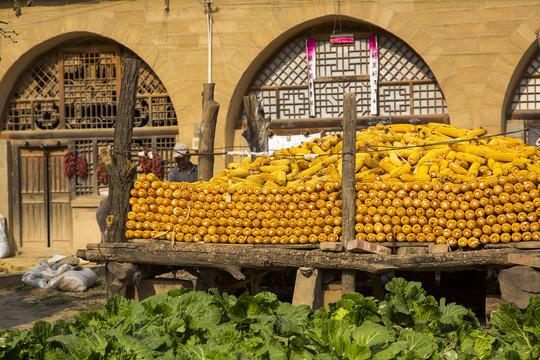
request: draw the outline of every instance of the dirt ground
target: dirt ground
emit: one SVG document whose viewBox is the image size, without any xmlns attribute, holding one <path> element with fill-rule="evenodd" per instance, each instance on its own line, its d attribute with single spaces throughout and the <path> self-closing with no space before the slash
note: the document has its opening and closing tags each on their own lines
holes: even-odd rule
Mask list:
<svg viewBox="0 0 540 360">
<path fill-rule="evenodd" d="M 54 290 L 46 290 L 27 285 L 21 282 L 9 287 L 0 286 L 0 330 L 11 329 L 30 329 L 37 320 L 44 320 L 50 322 L 60 319 L 67 321 L 73 320 L 73 316 L 82 311 L 91 311 L 101 309 L 106 302 L 106 291 L 103 277 L 98 277 L 96 284 L 85 292 L 66 292 Z M 0 275 L 22 273 L 33 268 L 44 257 L 12 257 L 0 259 Z"/>
</svg>

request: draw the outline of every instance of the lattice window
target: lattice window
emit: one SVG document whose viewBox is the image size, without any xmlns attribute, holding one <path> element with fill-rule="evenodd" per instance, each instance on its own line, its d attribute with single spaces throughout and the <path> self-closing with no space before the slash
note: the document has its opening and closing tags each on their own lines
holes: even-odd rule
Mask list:
<svg viewBox="0 0 540 360">
<path fill-rule="evenodd" d="M 16 88 L 7 108 L 7 114 L 3 130 L 18 131 L 39 129 L 44 130 L 55 130 L 60 129 L 77 130 L 113 128 L 116 120 L 118 98 L 120 87 L 121 55 L 132 55 L 129 50 L 112 47 L 108 49 L 101 46 L 96 48 L 78 49 L 57 49 L 44 56 L 28 70 Z M 136 103 L 135 127 L 156 127 L 177 125 L 177 119 L 173 104 L 163 84 L 147 64 L 141 64 Z"/>
<path fill-rule="evenodd" d="M 525 141 L 531 145 L 535 145 L 537 134 L 536 128 L 533 131 L 526 132 L 526 127 L 535 128 L 540 127 L 540 52 L 537 52 L 530 61 L 523 74 L 520 79 L 512 99 L 507 106 L 506 111 L 506 120 L 505 127 L 507 132 L 511 132 L 507 136 L 515 137 Z"/>
<path fill-rule="evenodd" d="M 248 94 L 255 95 L 261 100 L 266 116 L 274 120 L 300 120 L 297 127 L 302 128 L 301 120 L 309 118 L 307 65 L 306 56 L 306 38 L 316 38 L 315 118 L 323 121 L 343 118 L 343 92 L 356 92 L 359 116 L 367 119 L 375 117 L 370 114 L 369 51 L 369 36 L 364 33 L 356 33 L 354 43 L 337 45 L 331 44 L 329 34 L 304 34 L 292 40 L 274 55 L 261 70 L 253 82 Z M 433 74 L 425 62 L 407 45 L 397 38 L 380 30 L 377 34 L 379 57 L 379 107 L 377 117 L 399 117 L 399 119 L 412 119 L 420 116 L 429 121 L 442 121 L 448 117 L 447 105 L 442 92 Z"/>
</svg>

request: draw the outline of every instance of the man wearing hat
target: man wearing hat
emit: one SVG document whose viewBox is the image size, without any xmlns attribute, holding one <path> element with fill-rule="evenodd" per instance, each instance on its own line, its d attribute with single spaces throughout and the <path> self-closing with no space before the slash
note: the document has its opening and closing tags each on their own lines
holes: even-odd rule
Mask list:
<svg viewBox="0 0 540 360">
<path fill-rule="evenodd" d="M 185 144 L 179 143 L 174 146 L 173 152 L 173 158 L 177 164 L 169 172 L 168 177 L 168 181 L 173 182 L 194 182 L 198 181 L 198 166 L 190 162 L 189 147 Z"/>
</svg>

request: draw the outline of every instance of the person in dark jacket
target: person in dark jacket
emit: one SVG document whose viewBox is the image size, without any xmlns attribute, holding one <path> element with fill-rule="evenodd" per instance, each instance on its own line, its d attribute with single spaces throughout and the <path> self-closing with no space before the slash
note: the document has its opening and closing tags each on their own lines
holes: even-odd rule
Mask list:
<svg viewBox="0 0 540 360">
<path fill-rule="evenodd" d="M 173 158 L 176 164 L 169 172 L 168 177 L 168 182 L 194 182 L 198 181 L 198 166 L 190 162 L 189 148 L 186 144 L 180 143 L 176 144 L 173 150 Z"/>
</svg>

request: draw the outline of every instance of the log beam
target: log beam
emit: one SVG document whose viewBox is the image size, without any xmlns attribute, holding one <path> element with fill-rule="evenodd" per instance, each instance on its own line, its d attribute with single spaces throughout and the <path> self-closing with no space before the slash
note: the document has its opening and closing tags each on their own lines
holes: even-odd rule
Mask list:
<svg viewBox="0 0 540 360">
<path fill-rule="evenodd" d="M 449 271 L 483 269 L 489 266 L 505 267 L 510 266 L 507 254 L 519 252 L 519 250 L 508 248 L 462 252 L 461 251 L 420 255 L 387 255 L 344 252 L 340 253 L 327 252 L 316 249 L 310 250 L 276 246 L 252 245 L 181 243 L 172 243 L 158 240 L 155 243 L 112 243 L 88 244 L 86 250 L 80 250 L 76 255 L 91 261 L 112 261 L 187 267 L 211 267 L 219 269 L 229 265 L 239 266 L 243 268 L 270 269 L 283 269 L 309 267 L 321 269 L 358 270 L 370 273 L 383 273 L 396 270 L 409 271 Z"/>
</svg>

